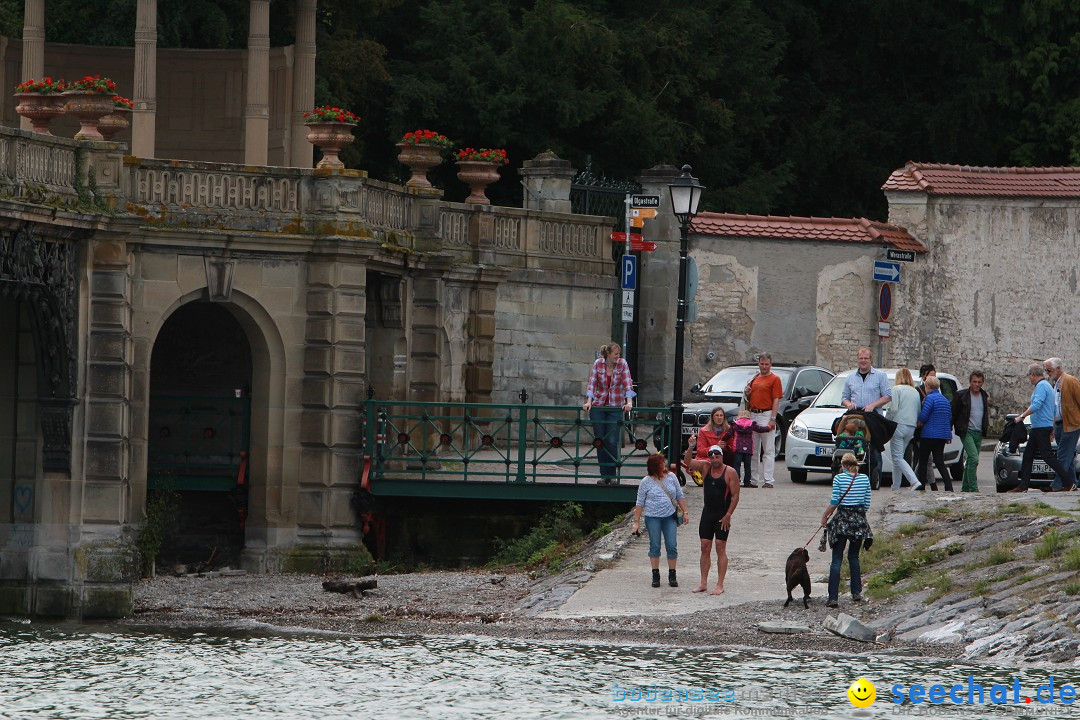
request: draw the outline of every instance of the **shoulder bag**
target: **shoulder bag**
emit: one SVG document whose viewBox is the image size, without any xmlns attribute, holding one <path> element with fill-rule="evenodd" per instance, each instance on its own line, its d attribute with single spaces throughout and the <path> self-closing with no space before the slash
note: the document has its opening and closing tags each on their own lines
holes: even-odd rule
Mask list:
<svg viewBox="0 0 1080 720">
<path fill-rule="evenodd" d="M 654 477 L 650 476 L 653 481 L 656 482 L 672 504 L 675 513 L 678 526 L 683 524 L 683 514 L 681 509 L 671 494 L 667 489 L 663 481 L 657 481 Z"/>
<path fill-rule="evenodd" d="M 825 526 L 826 532 L 822 534 L 821 540 L 819 546 L 819 551 L 824 552 L 826 551 L 827 542 L 829 527 L 835 517 L 835 512 Z M 837 512 L 839 508 L 844 498 L 853 485 L 858 474 L 857 472 L 852 475 L 852 480 L 839 499 L 837 506 Z"/>
</svg>

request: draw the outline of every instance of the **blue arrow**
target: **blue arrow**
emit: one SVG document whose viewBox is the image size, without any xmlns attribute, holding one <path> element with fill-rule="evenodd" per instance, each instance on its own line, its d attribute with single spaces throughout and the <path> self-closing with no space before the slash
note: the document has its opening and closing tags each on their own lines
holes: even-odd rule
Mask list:
<svg viewBox="0 0 1080 720">
<path fill-rule="evenodd" d="M 875 261 L 874 268 L 874 281 L 896 282 L 900 280 L 900 268 L 899 263 L 895 262 L 881 261 Z"/>
</svg>

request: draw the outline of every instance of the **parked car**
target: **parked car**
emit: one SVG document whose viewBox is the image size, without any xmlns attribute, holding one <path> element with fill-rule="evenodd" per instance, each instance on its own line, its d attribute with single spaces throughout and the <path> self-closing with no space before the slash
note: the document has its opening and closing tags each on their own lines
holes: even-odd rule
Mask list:
<svg viewBox="0 0 1080 720">
<path fill-rule="evenodd" d="M 793 482 L 806 482 L 809 472 L 831 473 L 832 457 L 835 446 L 832 430 L 833 421 L 846 411 L 841 403 L 843 390 L 847 377 L 856 370 L 852 369 L 836 375 L 807 408 L 799 414 L 791 424 L 786 443 L 786 464 Z M 955 433 L 943 452 L 954 481 L 961 481 L 965 459 L 962 442 Z M 941 393 L 951 402 L 959 387 L 956 376 L 938 371 L 937 378 L 941 381 Z M 891 482 L 892 468 L 891 454 L 886 447 L 886 452 L 882 453 L 882 483 L 886 482 L 887 475 Z M 915 454 L 915 441 L 906 450 L 905 456 L 911 464 Z M 891 383 L 895 381 L 896 369 L 884 369 Z M 885 405 L 886 416 L 889 406 Z M 915 382 L 921 386 L 921 379 Z"/>
<path fill-rule="evenodd" d="M 691 392 L 703 399 L 685 404 L 682 429 L 685 449 L 689 436 L 709 421 L 710 412 L 717 406 L 723 406 L 729 422 L 736 416 L 747 384 L 758 372 L 758 367 L 756 363 L 730 366 L 721 370 L 702 385 L 691 388 Z M 788 425 L 805 406 L 799 404 L 813 399 L 833 377 L 833 373 L 818 366 L 782 363 L 773 363 L 772 370 L 781 380 L 783 392 L 778 411 L 775 438 L 775 453 L 778 458 L 784 454 Z"/>
<path fill-rule="evenodd" d="M 1009 453 L 1008 442 L 999 442 L 996 447 L 993 460 L 993 466 L 997 492 L 1005 492 L 1019 485 L 1019 472 L 1026 443 L 1019 444 L 1015 453 Z M 1031 482 L 1031 487 L 1049 486 L 1057 475 L 1042 458 L 1037 455 L 1032 465 Z M 1080 447 L 1079 445 L 1073 460 L 1073 470 L 1080 474 Z M 1057 453 L 1057 444 L 1052 437 L 1051 444 L 1053 451 Z M 1024 421 L 1025 425 L 1030 427 L 1031 419 L 1029 415 Z M 1016 414 L 1006 415 L 1006 420 L 1015 419 Z"/>
</svg>

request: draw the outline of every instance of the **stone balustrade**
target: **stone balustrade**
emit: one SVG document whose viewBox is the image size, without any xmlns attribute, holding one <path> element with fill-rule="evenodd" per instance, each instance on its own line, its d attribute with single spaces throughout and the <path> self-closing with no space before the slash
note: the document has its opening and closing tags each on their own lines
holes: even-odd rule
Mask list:
<svg viewBox="0 0 1080 720">
<path fill-rule="evenodd" d="M 78 164 L 77 155 L 80 143 L 71 139 L 46 136 L 12 128 L 0 128 L 0 192 L 10 197 L 22 198 L 37 202 L 67 203 L 78 201 L 82 178 L 77 181 Z"/>
</svg>

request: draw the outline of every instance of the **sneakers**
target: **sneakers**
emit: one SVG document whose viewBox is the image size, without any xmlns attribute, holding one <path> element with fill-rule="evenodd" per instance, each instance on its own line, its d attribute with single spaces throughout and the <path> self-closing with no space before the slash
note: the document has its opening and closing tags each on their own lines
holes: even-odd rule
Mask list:
<svg viewBox="0 0 1080 720">
<path fill-rule="evenodd" d="M 763 488 L 774 488 L 774 484 L 771 482 L 767 481 L 763 483 Z"/>
<path fill-rule="evenodd" d="M 752 488 L 757 488 L 758 486 L 757 484 L 751 481 L 752 482 L 747 483 L 743 483 L 743 487 Z"/>
<path fill-rule="evenodd" d="M 678 587 L 678 583 L 675 569 L 669 569 L 668 574 L 668 583 L 670 587 Z"/>
<path fill-rule="evenodd" d="M 831 608 L 838 608 L 839 606 L 838 601 L 834 599 L 830 599 L 825 603 L 826 607 Z"/>
<path fill-rule="evenodd" d="M 660 587 L 660 573 L 659 569 L 653 569 L 652 572 L 652 579 L 651 586 L 655 588 Z"/>
<path fill-rule="evenodd" d="M 853 594 L 851 600 L 852 598 L 852 602 L 859 603 L 865 602 L 864 598 L 860 595 Z"/>
</svg>

